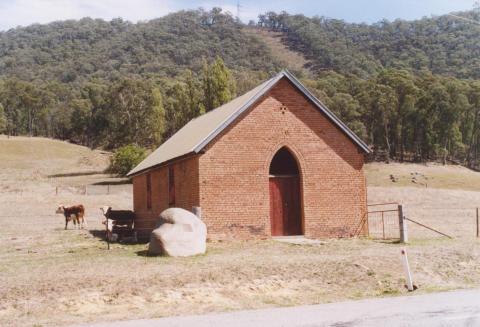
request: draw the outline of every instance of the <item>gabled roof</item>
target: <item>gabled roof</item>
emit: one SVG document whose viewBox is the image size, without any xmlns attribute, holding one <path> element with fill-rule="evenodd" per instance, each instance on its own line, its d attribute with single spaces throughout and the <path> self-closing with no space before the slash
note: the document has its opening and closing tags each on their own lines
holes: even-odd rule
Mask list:
<svg viewBox="0 0 480 327">
<path fill-rule="evenodd" d="M 282 78 L 286 78 L 315 105 L 317 109 L 321 112 L 342 131 L 359 147 L 366 153 L 372 152 L 365 143 L 357 136 L 321 102 L 316 98 L 291 74 L 288 71 L 284 70 L 277 75 L 261 84 L 250 91 L 215 109 L 192 120 L 178 131 L 138 165 L 128 173 L 128 176 L 133 176 L 153 167 L 161 165 L 172 160 L 192 154 L 197 154 L 203 149 L 218 135 L 246 110 L 276 85 Z"/>
</svg>

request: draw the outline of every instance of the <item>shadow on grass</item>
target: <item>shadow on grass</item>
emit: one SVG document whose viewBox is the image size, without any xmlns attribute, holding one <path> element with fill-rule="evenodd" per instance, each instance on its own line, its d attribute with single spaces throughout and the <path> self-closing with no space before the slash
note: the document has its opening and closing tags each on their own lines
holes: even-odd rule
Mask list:
<svg viewBox="0 0 480 327">
<path fill-rule="evenodd" d="M 110 244 L 119 244 L 123 246 L 132 246 L 146 244 L 148 243 L 148 240 L 144 239 L 140 239 L 134 242 L 132 236 L 125 236 L 119 240 L 120 241 L 110 242 Z M 106 244 L 106 231 L 103 229 L 99 229 L 95 230 L 88 230 L 88 231 L 93 237 L 105 242 Z M 137 255 L 143 255 L 140 253 L 144 251 L 139 251 L 138 250 Z M 148 255 L 144 255 L 142 256 L 146 256 Z"/>
<path fill-rule="evenodd" d="M 173 257 L 166 255 L 161 254 L 157 255 L 153 254 L 149 254 L 148 249 L 144 250 L 141 250 L 133 252 L 138 256 L 144 257 L 147 258 L 158 258 L 164 260 L 171 260 L 175 257 Z"/>
<path fill-rule="evenodd" d="M 387 240 L 379 239 L 373 239 L 373 241 L 377 243 L 388 244 L 403 244 L 405 243 L 401 243 L 400 240 L 396 239 L 385 239 Z"/>
<path fill-rule="evenodd" d="M 129 179 L 121 179 L 123 180 L 107 181 L 103 181 L 94 183 L 91 185 L 117 185 L 132 184 L 132 181 Z"/>
<path fill-rule="evenodd" d="M 93 175 L 104 174 L 107 172 L 103 171 L 87 171 L 85 172 L 80 172 L 64 173 L 58 174 L 48 175 L 49 178 L 64 177 L 69 177 L 86 176 Z"/>
<path fill-rule="evenodd" d="M 149 255 L 148 250 L 142 250 L 134 252 L 139 256 L 146 257 L 156 257 L 152 255 Z"/>
<path fill-rule="evenodd" d="M 89 233 L 94 237 L 103 240 L 105 240 L 106 231 L 104 230 L 89 230 Z"/>
</svg>

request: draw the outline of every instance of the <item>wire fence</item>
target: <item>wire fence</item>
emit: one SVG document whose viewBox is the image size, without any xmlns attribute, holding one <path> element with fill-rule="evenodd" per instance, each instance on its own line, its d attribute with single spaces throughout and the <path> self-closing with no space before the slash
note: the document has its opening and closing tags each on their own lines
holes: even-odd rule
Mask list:
<svg viewBox="0 0 480 327">
<path fill-rule="evenodd" d="M 479 238 L 480 227 L 479 222 L 479 208 L 473 206 L 466 208 L 450 206 L 425 206 L 418 204 L 399 204 L 395 202 L 389 203 L 368 204 L 368 213 L 359 226 L 359 232 L 367 224 L 369 237 L 374 239 L 395 240 L 400 239 L 400 216 L 404 217 L 403 222 L 406 226 L 409 239 L 426 239 L 447 237 L 465 239 Z M 53 196 L 58 195 L 77 195 L 88 196 L 120 194 L 124 192 L 132 194 L 132 184 L 121 184 L 118 185 L 59 186 L 40 190 L 41 193 L 47 193 Z M 53 213 L 53 209 L 40 206 L 34 211 L 23 212 L 21 207 L 12 215 L 12 209 L 5 211 L 0 208 L 0 220 L 8 220 L 9 224 L 20 225 L 30 225 L 32 220 L 40 219 L 43 224 L 50 223 L 48 218 L 57 219 L 57 216 Z M 99 221 L 101 217 L 100 212 L 92 211 L 92 217 Z M 51 224 L 57 224 L 53 220 Z M 17 193 L 20 197 L 22 193 Z M 52 213 L 47 212 L 52 209 Z"/>
<path fill-rule="evenodd" d="M 108 185 L 94 185 L 72 186 L 57 186 L 55 189 L 55 194 L 68 193 L 72 194 L 95 195 L 101 195 L 116 194 L 124 192 L 132 192 L 132 184 L 124 184 L 112 185 L 106 184 Z"/>
<path fill-rule="evenodd" d="M 79 195 L 103 195 L 118 194 L 126 192 L 127 193 L 132 193 L 132 184 L 114 184 L 112 185 L 108 184 L 106 185 L 87 185 L 65 186 L 60 186 L 44 187 L 36 189 L 35 193 L 54 195 L 70 194 Z M 27 194 L 31 194 L 32 190 L 17 189 L 12 189 L 4 190 L 1 192 L 8 193 L 13 193 L 19 195 Z"/>
<path fill-rule="evenodd" d="M 423 238 L 442 237 L 446 235 L 456 238 L 468 238 L 477 237 L 477 230 L 478 226 L 477 211 L 477 207 L 464 208 L 448 206 L 442 207 L 411 206 L 407 208 L 405 215 L 408 219 L 409 234 L 415 238 Z M 417 223 L 423 224 L 438 231 L 439 233 L 424 228 Z"/>
<path fill-rule="evenodd" d="M 410 239 L 426 239 L 442 237 L 453 238 L 462 238 L 462 239 L 479 237 L 479 209 L 476 207 L 464 208 L 447 206 L 443 207 L 430 207 L 418 205 L 400 205 L 396 203 L 383 203 L 368 205 L 368 233 L 370 238 L 377 239 L 400 239 L 400 227 L 401 217 L 404 217 L 403 222 L 406 226 L 406 230 Z"/>
</svg>

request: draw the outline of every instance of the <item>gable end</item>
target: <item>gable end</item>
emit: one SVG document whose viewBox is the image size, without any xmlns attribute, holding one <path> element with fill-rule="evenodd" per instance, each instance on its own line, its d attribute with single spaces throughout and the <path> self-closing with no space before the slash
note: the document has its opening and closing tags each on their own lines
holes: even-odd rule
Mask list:
<svg viewBox="0 0 480 327">
<path fill-rule="evenodd" d="M 371 151 L 367 144 L 364 142 L 350 129 L 332 112 L 319 100 L 298 80 L 290 73 L 286 70 L 284 70 L 272 79 L 254 96 L 248 101 L 232 115 L 213 131 L 201 142 L 194 148 L 193 152 L 198 153 L 202 150 L 217 136 L 240 116 L 244 112 L 248 109 L 269 91 L 284 77 L 296 88 L 321 112 L 352 141 L 364 152 L 368 154 L 372 152 Z"/>
</svg>

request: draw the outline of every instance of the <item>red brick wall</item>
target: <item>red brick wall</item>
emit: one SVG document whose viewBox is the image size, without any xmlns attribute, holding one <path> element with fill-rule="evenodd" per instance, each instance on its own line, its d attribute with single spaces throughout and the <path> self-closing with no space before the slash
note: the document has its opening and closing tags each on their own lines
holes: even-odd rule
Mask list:
<svg viewBox="0 0 480 327">
<path fill-rule="evenodd" d="M 161 212 L 169 207 L 168 190 L 168 166 L 164 166 L 151 171 L 152 199 L 152 208 L 147 210 L 147 200 L 146 173 L 133 177 L 133 193 L 134 211 L 136 215 L 135 227 L 140 238 L 148 238 L 151 231 L 155 226 L 157 219 Z M 198 169 L 198 157 L 193 157 L 170 164 L 174 166 L 175 184 L 175 194 L 176 202 L 175 206 L 190 210 L 194 206 L 199 206 Z"/>
<path fill-rule="evenodd" d="M 364 156 L 360 149 L 311 104 L 311 103 L 284 78 L 267 95 L 211 143 L 199 160 L 200 202 L 203 218 L 208 228 L 209 238 L 217 239 L 226 238 L 265 238 L 270 236 L 269 197 L 268 179 L 270 162 L 275 153 L 283 146 L 287 146 L 296 157 L 301 171 L 301 183 L 303 222 L 305 236 L 314 238 L 351 236 L 357 228 L 366 210 L 366 186 L 363 171 Z M 283 114 L 279 108 L 283 105 L 287 107 L 287 111 Z"/>
</svg>

